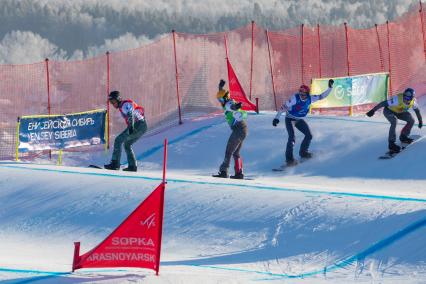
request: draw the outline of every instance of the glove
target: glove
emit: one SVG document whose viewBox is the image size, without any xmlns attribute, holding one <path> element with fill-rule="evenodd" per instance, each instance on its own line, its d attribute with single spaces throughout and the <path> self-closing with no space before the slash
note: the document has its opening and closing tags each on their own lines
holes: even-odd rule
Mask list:
<svg viewBox="0 0 426 284">
<path fill-rule="evenodd" d="M 222 79 L 221 79 L 219 83 L 219 89 L 222 89 L 224 86 L 226 82 Z"/>
<path fill-rule="evenodd" d="M 422 128 L 423 124 L 422 121 L 419 121 L 418 125 L 419 129 Z"/>
<path fill-rule="evenodd" d="M 134 127 L 133 126 L 129 126 L 128 129 L 129 134 L 132 135 L 134 132 Z"/>
<path fill-rule="evenodd" d="M 366 113 L 366 114 L 368 117 L 372 117 L 374 115 L 375 111 L 373 110 L 371 110 Z"/>
<path fill-rule="evenodd" d="M 328 81 L 328 87 L 331 88 L 333 87 L 334 81 L 335 80 L 331 79 Z"/>
<path fill-rule="evenodd" d="M 239 103 L 233 104 L 231 107 L 232 110 L 237 110 L 241 108 L 242 104 L 240 101 Z"/>
<path fill-rule="evenodd" d="M 279 119 L 275 118 L 274 119 L 272 123 L 275 128 L 278 124 L 279 122 Z"/>
</svg>

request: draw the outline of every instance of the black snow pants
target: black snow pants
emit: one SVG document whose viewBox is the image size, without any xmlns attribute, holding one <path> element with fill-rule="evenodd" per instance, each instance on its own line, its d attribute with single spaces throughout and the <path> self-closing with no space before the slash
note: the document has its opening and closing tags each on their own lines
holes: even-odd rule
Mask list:
<svg viewBox="0 0 426 284">
<path fill-rule="evenodd" d="M 300 147 L 299 153 L 301 156 L 308 151 L 312 137 L 312 135 L 308 125 L 303 119 L 295 119 L 287 117 L 285 119 L 285 123 L 288 134 L 288 138 L 286 150 L 286 162 L 290 162 L 294 160 L 293 151 L 294 146 L 295 142 L 295 135 L 293 125 L 300 131 L 305 135 Z"/>
<path fill-rule="evenodd" d="M 242 147 L 244 139 L 245 139 L 248 133 L 247 125 L 245 121 L 240 121 L 231 127 L 232 132 L 228 140 L 224 158 L 223 162 L 220 167 L 220 171 L 224 171 L 228 173 L 228 170 L 230 166 L 231 155 L 235 159 L 240 157 L 240 151 Z"/>
<path fill-rule="evenodd" d="M 401 131 L 401 135 L 409 136 L 415 121 L 411 114 L 408 112 L 396 113 L 385 107 L 383 113 L 386 118 L 390 123 L 391 125 L 389 131 L 388 141 L 391 142 L 395 142 L 396 140 L 396 133 L 397 119 L 402 120 L 407 122 L 406 124 Z"/>
</svg>

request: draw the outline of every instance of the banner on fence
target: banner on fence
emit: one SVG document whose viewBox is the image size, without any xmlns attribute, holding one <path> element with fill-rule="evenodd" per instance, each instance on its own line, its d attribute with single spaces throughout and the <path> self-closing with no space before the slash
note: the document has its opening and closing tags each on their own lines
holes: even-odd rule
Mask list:
<svg viewBox="0 0 426 284">
<path fill-rule="evenodd" d="M 92 145 L 105 144 L 106 114 L 106 110 L 95 110 L 86 112 L 62 115 L 46 115 L 24 116 L 19 118 L 17 131 L 18 135 L 17 148 L 19 152 L 61 149 Z"/>
<path fill-rule="evenodd" d="M 344 107 L 360 105 L 372 103 L 377 103 L 387 99 L 388 87 L 389 73 L 376 73 L 374 74 L 368 74 L 355 76 L 334 78 L 334 85 L 333 90 L 327 98 L 316 102 L 312 104 L 312 108 Z M 328 80 L 331 78 L 323 78 L 319 79 L 312 79 L 311 94 L 314 95 L 320 94 L 328 88 Z"/>
<path fill-rule="evenodd" d="M 80 243 L 76 241 L 75 246 L 74 257 L 72 270 L 83 268 L 132 267 L 146 268 L 155 270 L 158 274 L 160 262 L 162 227 L 163 218 L 164 198 L 165 182 L 162 182 L 127 218 L 124 222 L 120 225 L 104 240 L 96 247 L 90 251 L 80 256 L 79 253 Z"/>
<path fill-rule="evenodd" d="M 237 77 L 229 60 L 228 58 L 227 60 L 228 76 L 230 93 L 230 97 L 234 100 L 242 103 L 242 109 L 245 110 L 249 110 L 256 111 L 256 105 L 251 102 L 247 97 Z"/>
</svg>

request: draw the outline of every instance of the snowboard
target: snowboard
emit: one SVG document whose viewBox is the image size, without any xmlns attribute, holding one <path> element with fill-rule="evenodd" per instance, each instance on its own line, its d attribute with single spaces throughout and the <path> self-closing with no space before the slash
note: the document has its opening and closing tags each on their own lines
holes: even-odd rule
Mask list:
<svg viewBox="0 0 426 284">
<path fill-rule="evenodd" d="M 230 179 L 235 180 L 253 180 L 256 178 L 252 176 L 247 176 L 245 175 L 243 179 L 238 179 L 230 177 Z"/>
<path fill-rule="evenodd" d="M 105 167 L 103 167 L 96 165 L 92 164 L 87 167 L 91 168 L 100 169 L 105 169 Z M 113 171 L 117 171 L 119 170 L 111 170 L 107 169 L 106 170 Z M 119 171 L 120 169 L 121 169 L 120 167 Z"/>
<path fill-rule="evenodd" d="M 90 164 L 92 165 L 87 166 L 90 168 L 103 169 L 105 168 L 97 165 Z"/>
<path fill-rule="evenodd" d="M 228 178 L 219 177 L 215 177 L 213 174 L 212 177 L 213 177 L 221 179 L 225 179 L 238 180 L 254 180 L 255 178 L 251 176 L 247 176 L 245 175 L 243 179 L 238 179 L 230 177 Z"/>
<path fill-rule="evenodd" d="M 425 136 L 417 135 L 413 135 L 410 137 L 414 140 L 410 144 L 401 142 L 400 146 L 401 148 L 400 152 L 396 153 L 392 153 L 389 151 L 379 157 L 379 159 L 391 159 L 393 158 L 402 152 L 406 149 L 420 140 Z"/>
<path fill-rule="evenodd" d="M 287 170 L 285 169 L 296 167 L 298 164 L 291 165 L 291 166 L 285 164 L 277 168 L 273 168 L 272 171 L 277 172 L 281 172 Z"/>
<path fill-rule="evenodd" d="M 277 172 L 281 172 L 287 170 L 285 169 L 293 168 L 299 165 L 300 164 L 305 162 L 313 158 L 313 157 L 309 158 L 300 158 L 298 161 L 296 158 L 296 162 L 298 163 L 291 165 L 283 164 L 283 165 L 277 168 L 273 168 L 272 171 Z"/>
</svg>

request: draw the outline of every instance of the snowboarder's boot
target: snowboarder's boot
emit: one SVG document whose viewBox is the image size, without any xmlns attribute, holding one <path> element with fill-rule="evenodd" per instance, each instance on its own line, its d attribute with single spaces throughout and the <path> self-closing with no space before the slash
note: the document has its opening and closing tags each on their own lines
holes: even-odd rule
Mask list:
<svg viewBox="0 0 426 284">
<path fill-rule="evenodd" d="M 402 143 L 411 144 L 413 141 L 414 140 L 406 135 L 402 134 L 401 134 L 399 138 Z"/>
<path fill-rule="evenodd" d="M 235 173 L 235 175 L 231 175 L 230 178 L 233 179 L 244 179 L 244 175 L 242 171 L 243 170 L 239 171 L 241 172 Z"/>
<path fill-rule="evenodd" d="M 244 179 L 243 171 L 242 160 L 240 157 L 234 157 L 234 165 L 235 175 L 231 175 L 230 178 L 235 179 Z"/>
<path fill-rule="evenodd" d="M 214 175 L 212 175 L 213 177 L 224 178 L 228 178 L 229 176 L 227 172 L 225 171 L 220 171 L 218 174 Z"/>
<path fill-rule="evenodd" d="M 311 152 L 305 151 L 306 152 L 301 152 L 300 155 L 301 158 L 308 159 L 313 157 L 313 154 Z"/>
<path fill-rule="evenodd" d="M 128 167 L 123 169 L 123 171 L 136 172 L 137 172 L 137 166 L 130 166 Z"/>
<path fill-rule="evenodd" d="M 390 154 L 391 153 L 399 153 L 401 151 L 401 147 L 398 145 L 394 143 L 396 142 L 390 141 L 389 142 L 389 146 L 388 146 Z"/>
<path fill-rule="evenodd" d="M 294 160 L 290 160 L 286 161 L 286 165 L 287 167 L 296 166 L 298 164 L 297 160 L 293 159 Z"/>
<path fill-rule="evenodd" d="M 120 165 L 118 161 L 113 161 L 115 160 L 111 161 L 111 163 L 109 164 L 104 165 L 104 168 L 110 170 L 118 170 L 120 169 Z"/>
</svg>

